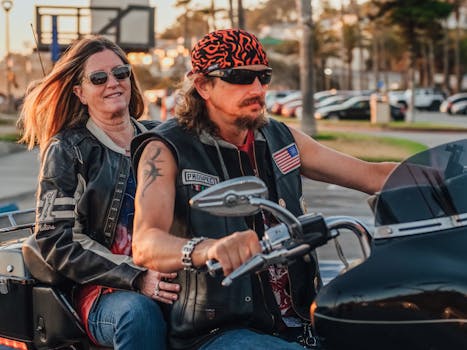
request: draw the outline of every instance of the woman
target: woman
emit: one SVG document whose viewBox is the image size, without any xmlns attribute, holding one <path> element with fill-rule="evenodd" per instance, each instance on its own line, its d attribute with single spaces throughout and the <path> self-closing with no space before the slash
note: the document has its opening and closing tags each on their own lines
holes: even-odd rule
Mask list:
<svg viewBox="0 0 467 350">
<path fill-rule="evenodd" d="M 36 231 L 33 240 L 44 263 L 77 285 L 73 299 L 90 338 L 98 345 L 112 346 L 116 349 L 164 349 L 166 345 L 166 327 L 157 301 L 170 304 L 177 299 L 179 285 L 168 282 L 177 274 L 161 273 L 136 266 L 131 257 L 135 185 L 134 176 L 130 166 L 129 149 L 131 138 L 148 129 L 136 120 L 142 113 L 144 108 L 142 96 L 125 54 L 116 44 L 102 37 L 92 37 L 77 41 L 67 50 L 48 75 L 27 94 L 22 111 L 24 134 L 21 140 L 32 148 L 36 143 L 40 146 L 41 166 L 37 196 Z M 27 262 L 30 254 L 29 245 L 24 245 L 23 250 Z"/>
</svg>

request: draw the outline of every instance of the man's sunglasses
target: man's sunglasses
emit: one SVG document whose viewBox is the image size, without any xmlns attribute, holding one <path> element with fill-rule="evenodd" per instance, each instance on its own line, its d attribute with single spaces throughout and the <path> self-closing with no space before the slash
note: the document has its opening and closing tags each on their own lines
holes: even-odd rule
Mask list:
<svg viewBox="0 0 467 350">
<path fill-rule="evenodd" d="M 233 84 L 248 85 L 253 83 L 257 77 L 262 85 L 270 83 L 272 75 L 272 69 L 268 68 L 263 70 L 235 69 L 231 69 L 226 69 L 218 70 L 208 73 L 208 76 L 217 77 L 226 82 Z"/>
<path fill-rule="evenodd" d="M 84 77 L 94 85 L 100 85 L 104 84 L 108 81 L 109 73 L 105 71 L 96 71 L 91 73 L 87 76 Z M 111 74 L 118 80 L 123 80 L 131 76 L 131 68 L 129 64 L 126 64 L 115 67 L 110 70 L 110 74 Z"/>
</svg>

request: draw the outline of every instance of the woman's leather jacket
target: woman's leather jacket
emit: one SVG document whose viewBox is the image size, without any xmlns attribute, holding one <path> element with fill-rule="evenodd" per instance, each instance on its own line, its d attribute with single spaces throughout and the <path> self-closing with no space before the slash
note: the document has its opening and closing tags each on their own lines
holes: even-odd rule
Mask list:
<svg viewBox="0 0 467 350">
<path fill-rule="evenodd" d="M 62 131 L 55 136 L 45 152 L 41 164 L 37 197 L 36 224 L 35 233 L 23 247 L 25 260 L 33 275 L 40 280 L 51 283 L 68 280 L 80 284 L 90 283 L 115 288 L 134 289 L 133 283 L 135 279 L 144 269 L 135 265 L 129 256 L 112 254 L 110 250 L 113 240 L 131 165 L 129 156 L 125 156 L 125 150 L 118 146 L 89 118 L 86 124 Z M 133 119 L 134 126 L 142 132 L 156 125 L 156 123 L 147 121 L 139 122 Z M 52 277 L 46 273 L 52 271 L 58 276 Z"/>
</svg>

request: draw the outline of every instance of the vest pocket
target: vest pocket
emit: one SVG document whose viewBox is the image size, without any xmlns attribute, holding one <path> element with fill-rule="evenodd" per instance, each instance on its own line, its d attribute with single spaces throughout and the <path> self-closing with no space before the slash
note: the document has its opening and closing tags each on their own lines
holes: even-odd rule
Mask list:
<svg viewBox="0 0 467 350">
<path fill-rule="evenodd" d="M 172 333 L 175 337 L 186 338 L 208 333 L 220 328 L 228 327 L 229 325 L 247 322 L 252 317 L 253 309 L 253 300 L 250 276 L 248 275 L 241 278 L 228 287 L 221 287 L 222 277 L 212 277 L 208 274 L 204 272 L 190 271 L 179 271 L 179 282 L 181 283 L 182 291 L 179 296 L 179 300 L 173 305 L 171 316 L 171 329 Z"/>
</svg>

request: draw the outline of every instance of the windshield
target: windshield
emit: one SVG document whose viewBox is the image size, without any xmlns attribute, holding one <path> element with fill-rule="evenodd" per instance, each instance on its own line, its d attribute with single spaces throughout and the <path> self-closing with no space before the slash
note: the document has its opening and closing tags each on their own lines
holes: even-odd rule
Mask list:
<svg viewBox="0 0 467 350">
<path fill-rule="evenodd" d="M 410 157 L 398 166 L 389 177 L 377 199 L 375 207 L 375 238 L 386 238 L 390 236 L 429 232 L 467 224 L 467 140 L 464 139 L 435 147 Z"/>
</svg>

